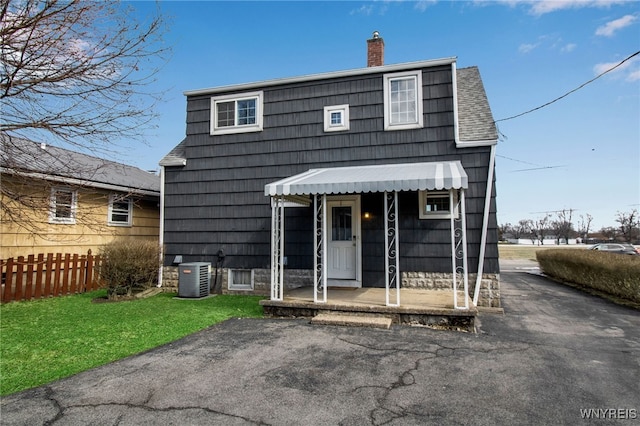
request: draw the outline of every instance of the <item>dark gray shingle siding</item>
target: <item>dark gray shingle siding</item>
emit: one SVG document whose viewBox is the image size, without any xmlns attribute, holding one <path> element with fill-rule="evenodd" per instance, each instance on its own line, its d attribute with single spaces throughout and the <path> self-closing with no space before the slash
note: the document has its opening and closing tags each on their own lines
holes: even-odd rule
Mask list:
<svg viewBox="0 0 640 426">
<path fill-rule="evenodd" d="M 442 66 L 423 70 L 424 129 L 383 132 L 383 104 L 382 73 L 320 81 L 264 87 L 264 128 L 263 132 L 214 136 L 209 136 L 210 96 L 190 96 L 187 101 L 187 138 L 180 144 L 187 166 L 166 168 L 165 241 L 168 260 L 181 253 L 187 261 L 213 261 L 218 250 L 223 247 L 227 256 L 225 267 L 268 268 L 270 260 L 271 217 L 270 200 L 264 196 L 264 184 L 314 168 L 372 164 L 460 160 L 469 176 L 470 187 L 467 193 L 469 265 L 472 270 L 476 267 L 489 158 L 489 147 L 457 149 L 454 140 L 451 67 Z M 445 220 L 418 220 L 417 193 L 401 194 L 401 270 L 451 271 L 449 222 Z M 287 208 L 286 254 L 291 268 L 311 268 L 313 251 L 312 234 L 312 208 Z M 384 263 L 381 224 L 374 222 L 363 223 L 363 271 L 366 285 L 378 284 L 380 265 Z M 325 134 L 323 128 L 323 106 L 350 104 L 350 131 Z M 382 194 L 363 194 L 363 208 L 382 210 Z M 497 254 L 489 251 L 485 272 L 497 271 Z M 491 233 L 496 234 L 495 205 L 490 222 Z"/>
</svg>

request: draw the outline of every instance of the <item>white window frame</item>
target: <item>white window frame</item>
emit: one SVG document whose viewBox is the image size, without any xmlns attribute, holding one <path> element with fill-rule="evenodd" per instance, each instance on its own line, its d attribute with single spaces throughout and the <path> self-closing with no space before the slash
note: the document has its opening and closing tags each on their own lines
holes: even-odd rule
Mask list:
<svg viewBox="0 0 640 426">
<path fill-rule="evenodd" d="M 214 97 L 211 98 L 210 127 L 210 135 L 216 135 L 251 132 L 263 131 L 263 91 L 257 91 L 240 94 L 226 95 Z M 237 104 L 240 101 L 254 99 L 256 102 L 256 122 L 251 124 L 237 125 L 238 116 L 237 115 L 238 111 Z M 218 127 L 217 122 L 217 105 L 220 103 L 232 102 L 231 101 L 235 102 L 235 123 L 231 126 Z"/>
<path fill-rule="evenodd" d="M 228 269 L 228 291 L 254 291 L 254 270 L 237 268 L 235 269 Z M 250 271 L 251 275 L 250 284 L 234 284 L 234 273 L 237 271 L 245 272 Z"/>
<path fill-rule="evenodd" d="M 51 188 L 50 199 L 49 223 L 56 224 L 76 224 L 77 201 L 78 195 L 77 190 L 72 189 L 63 187 L 55 187 Z M 56 217 L 57 205 L 57 194 L 63 192 L 71 194 L 70 217 Z"/>
<path fill-rule="evenodd" d="M 449 206 L 449 210 L 437 211 L 426 211 L 427 202 L 429 197 L 433 197 L 450 199 L 450 191 L 435 190 L 429 191 L 423 190 L 419 192 L 419 219 L 449 219 L 451 216 L 451 206 Z M 458 190 L 451 190 L 453 193 L 453 200 L 454 218 L 458 218 L 459 214 L 458 207 Z"/>
<path fill-rule="evenodd" d="M 324 107 L 324 132 L 342 131 L 349 130 L 349 107 L 348 103 L 343 105 L 327 106 Z M 333 124 L 331 118 L 333 113 L 341 113 L 341 123 L 337 124 Z"/>
<path fill-rule="evenodd" d="M 384 87 L 384 130 L 399 130 L 423 128 L 423 100 L 422 77 L 422 71 L 415 71 L 387 74 L 383 75 Z M 416 87 L 415 106 L 416 116 L 414 122 L 404 123 L 393 123 L 391 117 L 391 110 L 392 106 L 391 99 L 391 82 L 397 80 L 405 80 L 408 79 L 414 79 Z"/>
<path fill-rule="evenodd" d="M 109 199 L 108 212 L 108 216 L 107 220 L 109 226 L 119 226 L 128 227 L 132 226 L 133 214 L 133 203 L 131 198 L 124 196 L 116 194 L 111 194 Z M 118 211 L 114 211 L 114 203 L 123 203 L 127 202 L 128 206 L 128 210 L 126 212 L 123 210 Z M 113 221 L 113 215 L 114 213 L 122 215 L 126 213 L 127 217 L 127 222 L 119 221 Z"/>
</svg>

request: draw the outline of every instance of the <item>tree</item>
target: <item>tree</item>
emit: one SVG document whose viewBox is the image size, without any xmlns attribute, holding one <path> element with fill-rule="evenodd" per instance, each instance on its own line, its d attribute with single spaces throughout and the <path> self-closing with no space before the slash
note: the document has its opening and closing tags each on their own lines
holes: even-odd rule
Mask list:
<svg viewBox="0 0 640 426">
<path fill-rule="evenodd" d="M 637 241 L 640 237 L 640 217 L 637 210 L 633 209 L 632 211 L 628 212 L 617 212 L 616 218 L 616 222 L 619 223 L 619 230 L 623 237 L 626 242 L 632 242 Z"/>
<path fill-rule="evenodd" d="M 549 221 L 550 217 L 547 213 L 545 216 L 536 220 L 533 225 L 532 231 L 537 237 L 540 245 L 544 245 L 544 240 L 546 235 L 548 235 L 549 227 Z"/>
<path fill-rule="evenodd" d="M 616 241 L 619 233 L 618 229 L 614 227 L 604 227 L 600 229 L 600 233 L 608 240 L 606 241 Z"/>
<path fill-rule="evenodd" d="M 156 117 L 154 107 L 160 96 L 147 91 L 168 51 L 161 41 L 166 26 L 159 13 L 146 22 L 137 22 L 131 10 L 114 1 L 3 0 L 0 12 L 1 23 L 0 36 L 2 41 L 1 56 L 0 98 L 2 107 L 1 131 L 18 134 L 39 142 L 63 142 L 85 148 L 109 148 L 115 139 L 140 139 L 153 124 L 152 120 Z"/>
<path fill-rule="evenodd" d="M 589 237 L 589 233 L 591 225 L 593 218 L 589 213 L 585 215 L 580 215 L 580 219 L 578 223 L 578 232 L 583 239 L 583 243 L 587 241 Z"/>
<path fill-rule="evenodd" d="M 24 138 L 40 143 L 46 143 L 100 156 L 112 156 L 123 148 L 115 146 L 120 141 L 141 142 L 154 123 L 161 94 L 149 90 L 160 67 L 166 60 L 170 50 L 161 42 L 166 29 L 165 21 L 157 10 L 153 16 L 137 19 L 130 6 L 115 1 L 47 0 L 1 0 L 0 5 L 1 62 L 0 67 L 0 134 L 1 138 L 0 165 L 5 173 L 0 189 L 0 205 L 3 222 L 10 222 L 38 234 L 39 227 L 46 228 L 46 224 L 25 220 L 22 211 L 46 211 L 49 207 L 48 193 L 52 183 L 40 179 L 42 196 L 32 192 L 26 194 L 20 188 L 32 188 L 34 181 L 29 175 L 29 163 L 43 162 L 40 156 L 24 149 Z M 74 176 L 83 166 L 85 174 L 96 172 L 95 165 L 69 164 L 57 160 L 46 172 L 60 176 Z"/>
<path fill-rule="evenodd" d="M 563 209 L 563 210 L 556 212 L 557 219 L 551 222 L 551 227 L 555 233 L 557 242 L 557 244 L 560 244 L 560 240 L 564 239 L 567 244 L 570 238 L 574 233 L 572 220 L 572 216 L 573 210 L 569 209 L 567 210 Z"/>
</svg>

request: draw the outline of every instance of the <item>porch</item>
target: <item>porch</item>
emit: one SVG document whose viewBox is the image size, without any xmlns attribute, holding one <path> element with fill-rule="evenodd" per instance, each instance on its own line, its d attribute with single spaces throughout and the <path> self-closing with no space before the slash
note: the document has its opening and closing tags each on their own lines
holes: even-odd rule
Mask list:
<svg viewBox="0 0 640 426">
<path fill-rule="evenodd" d="M 282 300 L 263 300 L 259 302 L 264 308 L 265 315 L 273 317 L 296 317 L 313 318 L 322 313 L 390 318 L 393 324 L 416 325 L 423 325 L 439 328 L 460 330 L 473 332 L 475 328 L 475 318 L 478 311 L 467 295 L 469 309 L 454 309 L 453 291 L 400 288 L 400 298 L 403 303 L 399 306 L 386 306 L 386 288 L 327 288 L 327 303 L 314 303 L 314 287 L 302 287 L 286 291 Z M 458 304 L 464 296 L 459 290 L 458 295 Z"/>
</svg>

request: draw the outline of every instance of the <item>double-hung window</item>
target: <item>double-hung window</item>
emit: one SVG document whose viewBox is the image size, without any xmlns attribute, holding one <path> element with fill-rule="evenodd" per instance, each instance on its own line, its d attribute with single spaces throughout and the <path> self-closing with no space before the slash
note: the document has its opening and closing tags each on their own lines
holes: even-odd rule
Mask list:
<svg viewBox="0 0 640 426">
<path fill-rule="evenodd" d="M 77 197 L 77 191 L 66 188 L 52 188 L 50 198 L 49 223 L 70 224 L 76 224 Z"/>
<path fill-rule="evenodd" d="M 132 199 L 118 195 L 111 195 L 110 197 L 108 211 L 108 224 L 114 226 L 132 226 Z"/>
<path fill-rule="evenodd" d="M 211 135 L 262 131 L 262 120 L 263 92 L 253 92 L 239 95 L 225 95 L 211 98 Z"/>
<path fill-rule="evenodd" d="M 422 75 L 420 71 L 408 72 L 388 74 L 384 75 L 384 126 L 385 130 L 397 130 L 419 128 L 423 127 L 422 84 Z"/>
</svg>

